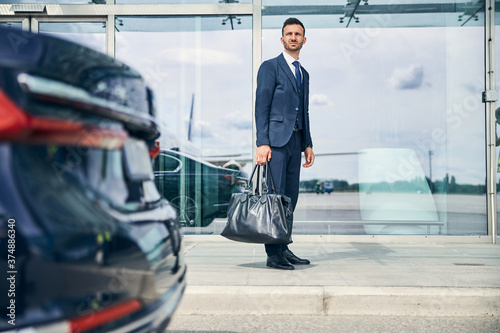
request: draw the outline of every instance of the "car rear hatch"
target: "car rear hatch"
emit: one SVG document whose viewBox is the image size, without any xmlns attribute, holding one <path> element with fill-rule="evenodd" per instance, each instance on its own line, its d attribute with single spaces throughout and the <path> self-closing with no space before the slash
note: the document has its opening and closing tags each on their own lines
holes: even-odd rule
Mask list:
<svg viewBox="0 0 500 333">
<path fill-rule="evenodd" d="M 15 278 L 15 296 L 0 300 L 3 309 L 15 303 L 14 320 L 16 329 L 29 326 L 44 327 L 52 332 L 110 331 L 120 326 L 135 325 L 144 329 L 162 320 L 150 316 L 159 310 L 164 318 L 173 312 L 185 285 L 185 267 L 182 257 L 180 232 L 175 212 L 160 196 L 154 187 L 149 151 L 154 151 L 154 140 L 160 135 L 154 118 L 153 97 L 140 75 L 122 63 L 85 47 L 46 36 L 28 34 L 20 31 L 0 29 L 0 182 L 3 188 L 0 194 L 0 238 L 2 261 L 13 256 L 12 267 L 7 274 Z M 15 251 L 9 251 L 9 230 L 15 230 Z M 15 328 L 11 324 L 1 321 L 0 330 Z"/>
</svg>

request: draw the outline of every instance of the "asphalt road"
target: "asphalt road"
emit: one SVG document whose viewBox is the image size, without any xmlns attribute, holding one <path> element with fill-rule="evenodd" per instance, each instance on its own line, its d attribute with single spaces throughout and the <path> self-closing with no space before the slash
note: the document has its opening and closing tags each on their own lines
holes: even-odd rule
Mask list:
<svg viewBox="0 0 500 333">
<path fill-rule="evenodd" d="M 375 316 L 197 316 L 175 315 L 166 332 L 172 333 L 187 332 L 195 333 L 222 332 L 251 332 L 316 333 L 334 332 L 343 333 L 354 333 L 359 332 L 374 333 L 378 332 L 391 333 L 411 332 L 418 333 L 496 333 L 500 332 L 500 317 L 486 317 L 482 318 L 474 317 L 469 318 L 441 317 L 397 317 Z"/>
</svg>

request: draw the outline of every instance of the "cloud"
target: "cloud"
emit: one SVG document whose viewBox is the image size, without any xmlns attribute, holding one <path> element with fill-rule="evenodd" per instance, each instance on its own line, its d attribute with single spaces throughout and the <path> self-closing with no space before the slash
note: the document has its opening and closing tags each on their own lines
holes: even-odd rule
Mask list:
<svg viewBox="0 0 500 333">
<path fill-rule="evenodd" d="M 392 75 L 388 80 L 391 86 L 397 89 L 408 89 L 408 90 L 420 88 L 422 86 L 424 74 L 424 70 L 423 65 L 419 64 L 413 64 L 406 68 L 402 69 L 402 68 L 395 69 Z"/>
<path fill-rule="evenodd" d="M 237 54 L 215 50 L 208 49 L 192 48 L 173 48 L 167 50 L 169 51 L 162 54 L 170 60 L 178 63 L 193 64 L 197 64 L 201 61 L 205 65 L 219 65 L 240 64 L 242 61 Z"/>
<path fill-rule="evenodd" d="M 231 125 L 232 127 L 238 130 L 251 130 L 252 128 L 252 122 L 250 121 L 245 122 L 241 121 L 243 122 L 233 123 Z"/>
<path fill-rule="evenodd" d="M 210 122 L 202 120 L 198 120 L 200 121 L 193 121 L 191 131 L 191 135 L 192 139 L 198 139 L 202 138 L 204 139 L 217 138 L 218 134 L 217 133 L 213 131 L 213 126 Z M 188 134 L 189 120 L 187 116 L 185 119 L 186 133 L 186 137 Z"/>
<path fill-rule="evenodd" d="M 247 112 L 236 111 L 230 113 L 225 116 L 224 125 L 229 126 L 238 130 L 251 130 L 252 128 L 252 119 L 248 114 Z"/>
<path fill-rule="evenodd" d="M 326 94 L 312 94 L 311 97 L 311 104 L 314 105 L 321 106 L 325 106 L 332 105 L 333 103 L 328 97 Z"/>
</svg>

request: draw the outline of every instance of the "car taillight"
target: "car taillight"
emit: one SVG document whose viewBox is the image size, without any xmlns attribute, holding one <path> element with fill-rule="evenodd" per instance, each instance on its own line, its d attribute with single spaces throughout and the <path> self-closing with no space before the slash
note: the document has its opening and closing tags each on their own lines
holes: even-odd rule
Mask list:
<svg viewBox="0 0 500 333">
<path fill-rule="evenodd" d="M 160 148 L 160 143 L 159 141 L 155 141 L 152 145 L 149 146 L 149 153 L 151 158 L 153 159 L 157 157 L 160 153 L 161 149 Z"/>
<path fill-rule="evenodd" d="M 57 144 L 75 146 L 95 147 L 107 149 L 120 149 L 128 137 L 126 130 L 104 128 L 93 125 L 86 125 L 81 122 L 77 121 L 56 119 L 47 117 L 35 116 L 26 113 L 0 90 L 0 141 L 8 141 L 33 144 Z"/>
<path fill-rule="evenodd" d="M 137 299 L 133 299 L 126 302 L 107 308 L 104 310 L 79 317 L 75 318 L 69 320 L 70 330 L 71 333 L 82 332 L 92 329 L 105 324 L 109 322 L 115 321 L 121 318 L 131 314 L 141 309 L 141 303 Z"/>
</svg>

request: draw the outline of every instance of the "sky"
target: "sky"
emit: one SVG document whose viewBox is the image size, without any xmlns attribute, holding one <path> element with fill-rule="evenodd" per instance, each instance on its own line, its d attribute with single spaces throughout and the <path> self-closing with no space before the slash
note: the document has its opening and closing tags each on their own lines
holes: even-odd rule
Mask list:
<svg viewBox="0 0 500 333">
<path fill-rule="evenodd" d="M 356 152 L 361 149 L 378 148 L 408 148 L 414 150 L 424 171 L 429 175 L 428 151 L 432 149 L 432 161 L 433 177 L 443 178 L 446 173 L 454 174 L 459 182 L 484 183 L 484 107 L 480 100 L 483 74 L 482 31 L 478 28 L 465 29 L 455 28 L 386 28 L 356 44 L 356 36 L 362 36 L 363 31 L 320 29 L 307 31 L 309 38 L 300 57 L 311 75 L 311 102 L 310 110 L 313 138 L 317 152 Z M 357 169 L 346 165 L 355 165 L 354 161 L 342 161 L 342 157 L 332 158 L 330 165 L 340 163 L 338 173 L 344 173 L 347 179 L 356 180 Z M 329 61 L 316 61 L 318 54 L 328 55 Z M 311 177 L 315 172 L 311 170 Z"/>
<path fill-rule="evenodd" d="M 347 29 L 329 28 L 311 28 L 306 31 L 307 42 L 301 52 L 300 61 L 310 75 L 310 117 L 314 149 L 317 154 L 352 153 L 348 155 L 318 156 L 314 167 L 302 170 L 302 179 L 324 178 L 343 179 L 353 183 L 360 180 L 359 170 L 371 170 L 360 164 L 359 154 L 367 150 L 388 149 L 407 149 L 408 153 L 394 161 L 404 170 L 410 166 L 429 177 L 431 168 L 433 180 L 442 179 L 447 174 L 455 176 L 457 183 L 485 184 L 484 105 L 480 101 L 484 78 L 483 29 L 479 27 L 436 27 L 392 28 L 374 25 L 360 28 Z M 186 140 L 191 104 L 194 112 L 192 142 L 204 156 L 242 153 L 251 158 L 252 145 L 252 37 L 250 29 L 197 31 L 204 24 L 203 19 L 192 19 L 193 30 L 170 31 L 171 19 L 164 31 L 137 32 L 124 30 L 116 33 L 116 57 L 139 71 L 154 89 L 159 118 L 167 141 L 175 138 L 180 146 Z M 262 60 L 281 54 L 280 29 L 264 29 L 262 44 Z M 374 172 L 370 179 L 377 181 L 387 180 L 386 174 Z M 403 180 L 408 174 L 400 171 Z M 88 44 L 97 43 L 89 38 Z"/>
</svg>

